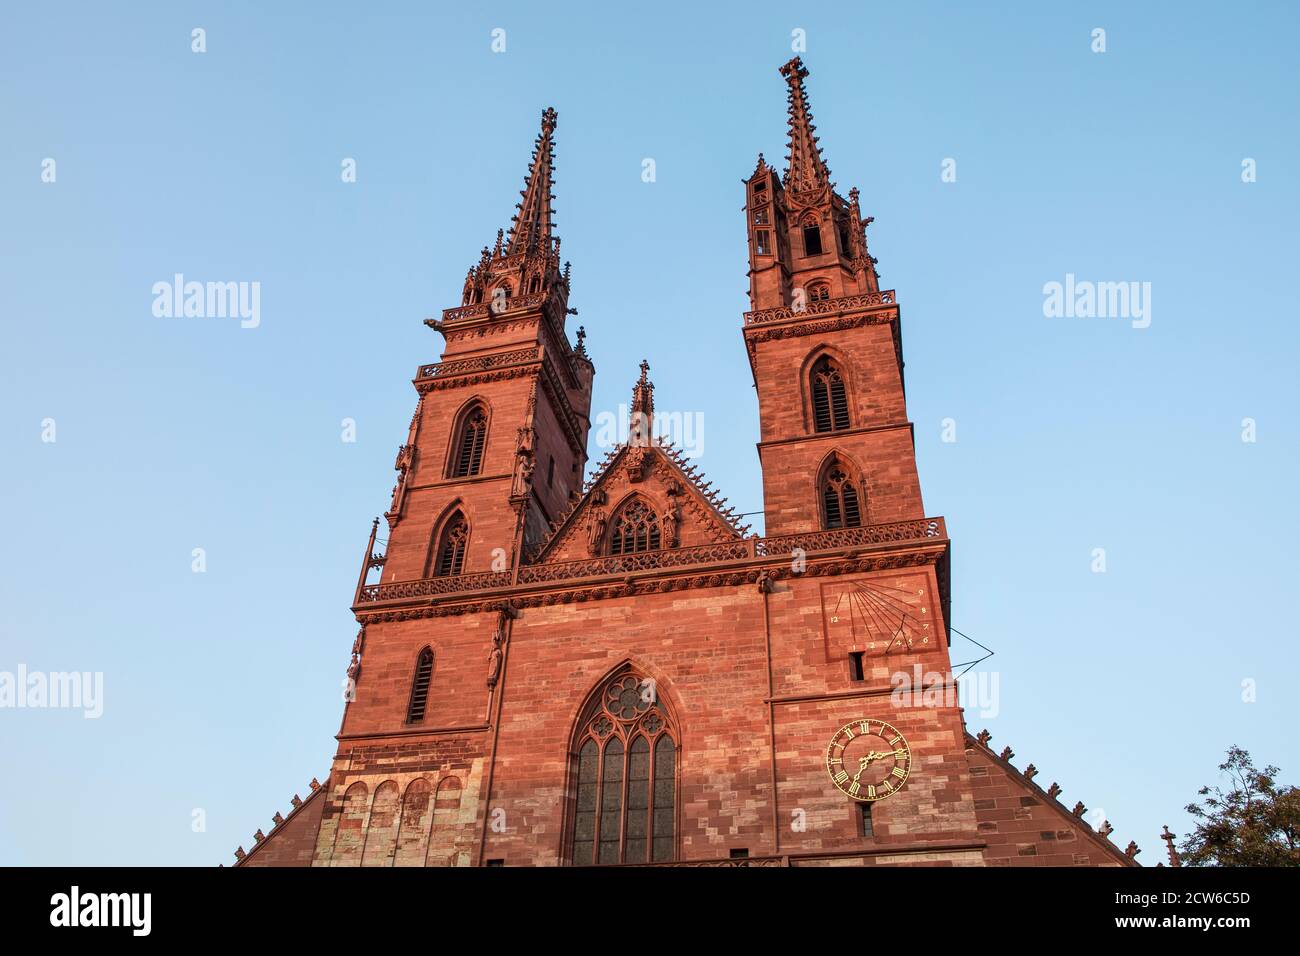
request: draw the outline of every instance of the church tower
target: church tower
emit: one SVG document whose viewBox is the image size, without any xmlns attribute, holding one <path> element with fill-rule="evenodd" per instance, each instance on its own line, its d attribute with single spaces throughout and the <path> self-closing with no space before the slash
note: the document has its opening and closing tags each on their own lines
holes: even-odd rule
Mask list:
<svg viewBox="0 0 1300 956">
<path fill-rule="evenodd" d="M 560 240 L 553 232 L 553 152 L 557 113 L 547 108 L 509 233 L 501 230 L 466 275 L 460 305 L 425 323 L 446 337 L 441 361 L 419 367 L 414 383 L 420 397 L 406 443 L 399 448 L 396 464 L 398 479 L 386 517 L 391 534 L 383 568 L 384 582 L 481 572 L 500 573 L 515 566 L 580 490 L 584 471 L 594 368 L 586 353 L 580 328 L 576 347 L 570 345 L 565 326 L 569 313 L 570 268 L 560 266 Z"/>
<path fill-rule="evenodd" d="M 553 218 L 554 136 L 558 114 L 546 108 L 510 230 L 500 230 L 465 276 L 460 304 L 425 322 L 446 340 L 440 362 L 419 366 L 413 384 L 419 396 L 405 443 L 399 447 L 385 543 L 372 531 L 353 605 L 380 612 L 357 616 L 362 626 L 353 647 L 342 726 L 313 865 L 467 865 L 478 857 L 479 794 L 486 785 L 487 729 L 500 702 L 495 683 L 503 671 L 510 620 L 499 601 L 450 621 L 429 618 L 427 608 L 441 597 L 487 589 L 504 590 L 516 583 L 523 559 L 581 493 L 594 371 L 579 328 L 575 347 L 566 333 L 571 272 L 561 259 Z M 420 834 L 407 838 L 414 822 Z"/>
<path fill-rule="evenodd" d="M 744 335 L 759 400 L 761 428 L 760 452 L 768 534 L 802 533 L 915 519 L 924 516 L 904 395 L 899 309 L 893 291 L 880 291 L 875 260 L 867 250 L 866 226 L 873 220 L 861 217 L 858 189 L 851 189 L 847 200 L 838 194 L 820 150 L 804 85 L 808 71 L 797 56 L 780 69 L 788 85 L 789 141 L 785 172 L 781 177 L 761 156 L 745 187 L 751 310 L 744 315 Z"/>
</svg>

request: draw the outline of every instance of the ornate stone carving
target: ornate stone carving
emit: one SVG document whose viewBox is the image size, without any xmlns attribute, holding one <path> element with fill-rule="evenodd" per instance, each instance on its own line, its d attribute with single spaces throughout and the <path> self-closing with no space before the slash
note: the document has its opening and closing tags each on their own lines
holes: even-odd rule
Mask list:
<svg viewBox="0 0 1300 956">
<path fill-rule="evenodd" d="M 488 658 L 488 669 L 486 683 L 489 689 L 494 688 L 499 679 L 503 655 L 504 635 L 502 629 L 499 625 L 493 636 L 493 645 Z"/>
<path fill-rule="evenodd" d="M 1164 825 L 1161 835 L 1161 839 L 1167 842 L 1167 851 L 1171 867 L 1181 867 L 1181 858 L 1176 849 L 1175 842 L 1176 835 L 1170 831 L 1167 825 Z"/>
<path fill-rule="evenodd" d="M 417 372 L 417 380 L 443 378 L 515 365 L 529 364 L 538 358 L 539 350 L 534 347 L 473 358 L 421 365 Z"/>
<path fill-rule="evenodd" d="M 409 475 L 414 463 L 416 451 L 415 445 L 411 444 L 399 445 L 394 467 L 398 472 L 398 480 L 392 490 L 392 497 L 389 511 L 384 514 L 391 531 L 399 521 L 407 487 Z"/>
<path fill-rule="evenodd" d="M 363 625 L 358 632 L 351 650 L 351 659 L 346 672 L 347 676 L 354 684 L 359 677 L 361 666 L 361 658 L 364 647 L 364 639 L 365 629 Z"/>
<path fill-rule="evenodd" d="M 663 546 L 667 548 L 675 548 L 678 543 L 679 510 L 675 504 L 669 506 L 660 517 L 660 522 Z"/>
<path fill-rule="evenodd" d="M 531 452 L 521 452 L 517 455 L 515 470 L 511 490 L 511 498 L 525 498 L 531 489 L 532 477 L 536 464 Z"/>
<path fill-rule="evenodd" d="M 643 480 L 650 455 L 650 451 L 644 447 L 629 447 L 624 463 L 624 472 L 629 481 L 635 483 Z"/>
<path fill-rule="evenodd" d="M 842 313 L 858 309 L 897 305 L 894 290 L 879 291 L 807 302 L 803 310 L 797 312 L 792 308 L 783 306 L 744 313 L 746 326 L 774 323 L 807 316 Z M 873 322 L 890 321 L 898 317 L 896 309 L 887 309 L 882 312 L 852 317 L 854 324 L 840 327 L 852 327 Z M 758 340 L 785 337 L 777 334 L 776 330 L 770 330 Z M 790 334 L 811 334 L 811 331 L 798 331 Z M 817 323 L 821 330 L 826 330 L 825 323 Z M 800 330 L 806 329 L 807 325 L 799 325 Z"/>
<path fill-rule="evenodd" d="M 601 554 L 603 549 L 603 543 L 608 521 L 607 513 L 601 505 L 595 505 L 590 512 L 587 524 L 587 542 L 588 552 L 594 556 Z"/>
</svg>

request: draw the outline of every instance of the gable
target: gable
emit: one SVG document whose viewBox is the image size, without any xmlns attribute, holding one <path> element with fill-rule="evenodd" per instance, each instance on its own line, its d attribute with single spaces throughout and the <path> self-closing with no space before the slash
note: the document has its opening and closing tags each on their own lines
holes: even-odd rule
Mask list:
<svg viewBox="0 0 1300 956">
<path fill-rule="evenodd" d="M 1137 862 L 1082 819 L 1086 810 L 1081 803 L 1076 804 L 1077 813 L 1067 809 L 1055 797 L 1061 790 L 1045 791 L 1032 781 L 1036 771 L 1031 763 L 1023 774 L 1001 756 L 996 754 L 979 738 L 966 734 L 966 749 L 979 835 L 986 843 L 984 854 L 986 866 L 1137 866 Z"/>
<path fill-rule="evenodd" d="M 659 520 L 662 531 L 661 548 L 690 547 L 740 541 L 749 528 L 738 525 L 736 514 L 674 447 L 665 442 L 643 447 L 621 445 L 607 456 L 572 509 L 555 523 L 551 536 L 542 542 L 530 564 L 583 560 L 607 554 L 613 522 L 634 499 L 640 499 Z"/>
<path fill-rule="evenodd" d="M 324 795 L 329 786 L 320 786 L 313 780 L 314 787 L 306 800 L 299 801 L 288 816 L 275 823 L 271 833 L 259 839 L 255 834 L 253 849 L 246 853 L 240 848 L 235 866 L 260 867 L 307 867 L 311 865 L 325 802 Z"/>
</svg>

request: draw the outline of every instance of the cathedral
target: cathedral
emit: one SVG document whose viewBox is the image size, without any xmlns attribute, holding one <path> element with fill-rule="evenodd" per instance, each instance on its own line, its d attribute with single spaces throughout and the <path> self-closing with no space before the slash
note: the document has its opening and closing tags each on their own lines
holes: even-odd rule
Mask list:
<svg viewBox="0 0 1300 956">
<path fill-rule="evenodd" d="M 351 608 L 360 626 L 347 675 L 344 712 L 329 772 L 235 855 L 240 866 L 1135 866 L 1136 845 L 1119 848 L 1060 793 L 965 725 L 950 664 L 950 543 L 943 518 L 925 515 L 904 393 L 900 306 L 894 291 L 880 288 L 857 188 L 838 194 L 818 144 L 799 57 L 780 67 L 788 100 L 788 156 L 780 173 L 760 156 L 744 183 L 750 309 L 739 323 L 759 402 L 765 536 L 754 536 L 690 460 L 655 428 L 654 387 L 645 361 L 632 381 L 627 439 L 587 467 L 594 367 L 580 327 L 570 339 L 570 273 L 551 223 L 556 110 L 544 110 L 516 215 L 467 273 L 459 303 L 427 323 L 446 339 L 441 360 L 416 369 L 416 409 L 397 453 L 391 505 L 371 530 Z M 931 675 L 924 693 L 900 693 L 899 675 Z"/>
</svg>

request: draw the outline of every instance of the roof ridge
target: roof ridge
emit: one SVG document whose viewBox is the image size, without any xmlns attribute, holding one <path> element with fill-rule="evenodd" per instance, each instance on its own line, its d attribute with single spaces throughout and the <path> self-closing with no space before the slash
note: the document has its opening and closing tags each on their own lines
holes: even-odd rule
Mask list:
<svg viewBox="0 0 1300 956">
<path fill-rule="evenodd" d="M 315 776 L 311 779 L 309 796 L 304 801 L 296 792 L 291 800 L 291 809 L 287 817 L 277 811 L 272 818 L 273 824 L 270 834 L 264 834 L 260 827 L 254 834 L 254 844 L 252 850 L 246 852 L 241 845 L 234 852 L 237 861 L 233 866 L 241 866 L 250 858 L 277 832 L 303 809 L 327 789 L 330 777 L 327 775 L 326 785 L 322 785 Z"/>
<path fill-rule="evenodd" d="M 535 564 L 557 540 L 569 521 L 589 498 L 596 485 L 611 468 L 621 453 L 629 446 L 625 443 L 621 443 L 607 452 L 584 482 L 581 493 L 571 500 L 566 510 L 550 523 L 548 534 L 527 557 L 526 564 Z"/>
<path fill-rule="evenodd" d="M 1005 747 L 1000 754 L 995 752 L 987 745 L 993 735 L 986 729 L 982 729 L 978 735 L 971 735 L 968 731 L 964 731 L 968 745 L 977 746 L 987 755 L 1011 773 L 1029 789 L 1040 794 L 1063 815 L 1067 814 L 1088 833 L 1099 838 L 1103 846 L 1128 865 L 1139 866 L 1135 858 L 1141 851 L 1134 840 L 1122 851 L 1109 839 L 1113 829 L 1108 819 L 1103 819 L 1102 827 L 1094 829 L 1083 817 L 1087 809 L 1081 801 L 1076 802 L 1075 808 L 1069 810 L 1056 798 L 1064 790 L 1054 781 L 1046 791 L 1033 780 L 1039 771 L 1032 762 L 1022 772 L 1009 761 L 1016 755 L 1010 746 Z"/>
<path fill-rule="evenodd" d="M 669 440 L 661 440 L 657 445 L 704 498 L 720 519 L 740 537 L 745 537 L 751 529 L 751 525 L 743 524 L 738 520 L 742 515 L 736 512 L 721 493 L 713 488 L 712 481 L 701 481 L 702 473 L 696 466 L 688 465 L 684 454 Z"/>
</svg>

